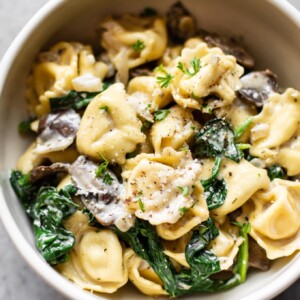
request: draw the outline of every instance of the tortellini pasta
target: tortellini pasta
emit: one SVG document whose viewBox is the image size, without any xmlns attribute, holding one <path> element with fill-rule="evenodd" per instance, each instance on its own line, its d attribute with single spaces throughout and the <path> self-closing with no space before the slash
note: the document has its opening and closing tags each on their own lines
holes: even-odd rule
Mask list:
<svg viewBox="0 0 300 300">
<path fill-rule="evenodd" d="M 172 82 L 172 94 L 176 102 L 182 106 L 197 109 L 201 109 L 202 99 L 205 97 L 211 95 L 217 95 L 220 99 L 209 101 L 209 105 L 214 108 L 224 106 L 230 104 L 235 98 L 235 91 L 239 89 L 241 86 L 239 78 L 243 73 L 243 68 L 237 64 L 236 59 L 232 56 L 228 55 L 224 55 L 222 51 L 218 48 L 208 48 L 207 43 L 201 42 L 194 48 L 184 48 L 180 57 L 176 61 L 189 69 L 194 60 L 199 60 L 199 71 L 191 76 L 190 73 L 186 74 L 181 71 L 178 67 L 172 72 L 174 78 Z"/>
<path fill-rule="evenodd" d="M 225 201 L 220 207 L 213 210 L 212 213 L 215 217 L 223 216 L 226 215 L 240 207 L 257 191 L 261 189 L 267 189 L 269 185 L 270 181 L 268 176 L 266 170 L 253 166 L 251 163 L 244 159 L 238 163 L 228 159 L 224 159 L 222 163 L 220 168 L 219 177 L 224 179 L 226 183 L 227 189 L 227 193 Z M 201 174 L 200 179 L 203 180 L 208 178 L 212 172 L 213 164 L 213 160 L 206 160 L 201 162 L 203 167 Z"/>
<path fill-rule="evenodd" d="M 295 135 L 298 130 L 299 125 L 300 105 L 300 96 L 299 92 L 290 88 L 285 91 L 284 94 L 272 94 L 264 106 L 262 112 L 254 118 L 253 126 L 251 130 L 251 139 L 252 145 L 250 151 L 251 155 L 264 159 L 269 164 L 275 163 L 280 147 L 291 139 Z M 290 164 L 295 164 L 292 160 Z"/>
<path fill-rule="evenodd" d="M 128 15 L 125 15 L 121 18 L 115 20 L 111 18 L 108 19 L 101 24 L 102 27 L 105 31 L 102 37 L 102 46 L 106 49 L 111 60 L 118 71 L 118 77 L 121 82 L 127 83 L 128 77 L 128 70 L 150 61 L 155 60 L 161 57 L 166 49 L 167 41 L 167 34 L 164 20 L 160 18 L 140 18 Z"/>
<path fill-rule="evenodd" d="M 300 191 L 300 183 L 288 181 L 287 180 L 275 179 L 271 184 L 268 190 L 256 192 L 251 199 L 243 208 L 243 213 L 239 220 L 243 220 L 247 217 L 252 226 L 250 233 L 260 246 L 266 250 L 267 256 L 270 259 L 275 259 L 284 256 L 290 255 L 300 248 L 300 237 L 299 233 L 300 223 L 300 211 L 299 207 Z"/>
<path fill-rule="evenodd" d="M 117 237 L 110 229 L 99 230 L 88 225 L 88 217 L 80 212 L 76 212 L 75 214 L 65 221 L 65 227 L 69 230 L 73 232 L 76 238 L 76 245 L 70 254 L 70 258 L 67 262 L 60 264 L 56 267 L 64 276 L 73 281 L 84 289 L 97 292 L 113 293 L 127 282 L 128 278 L 127 268 L 123 256 L 123 250 Z"/>
<path fill-rule="evenodd" d="M 185 110 L 179 106 L 173 106 L 169 111 L 169 113 L 165 119 L 161 121 L 156 123 L 152 126 L 151 133 L 150 132 L 153 146 L 156 153 L 160 153 L 164 147 L 171 147 L 176 150 L 180 149 L 183 145 L 188 143 L 192 138 L 196 129 L 200 127 L 198 123 L 194 120 L 192 115 L 189 111 Z"/>
<path fill-rule="evenodd" d="M 72 43 L 62 42 L 55 45 L 47 52 L 41 54 L 39 61 L 35 63 L 32 73 L 28 81 L 27 97 L 30 110 L 39 117 L 50 111 L 49 98 L 54 98 L 65 94 L 71 90 L 86 91 L 101 91 L 102 87 L 102 81 L 108 71 L 108 67 L 102 62 L 96 62 L 94 55 L 90 46 L 85 46 L 79 43 Z"/>
<path fill-rule="evenodd" d="M 134 110 L 126 100 L 126 94 L 123 83 L 116 83 L 109 88 L 94 99 L 87 108 L 82 118 L 80 126 L 77 135 L 77 147 L 79 152 L 89 156 L 97 160 L 101 160 L 101 155 L 113 162 L 120 163 L 124 163 L 126 153 L 132 152 L 136 147 L 137 144 L 145 141 L 145 136 L 141 131 L 142 124 L 139 120 Z"/>
<path fill-rule="evenodd" d="M 169 295 L 163 288 L 162 283 L 160 279 L 153 270 L 148 264 L 147 262 L 142 259 L 137 255 L 136 255 L 132 249 L 128 249 L 124 255 L 127 268 L 128 268 L 128 276 L 130 281 L 143 293 L 150 296 Z"/>
</svg>

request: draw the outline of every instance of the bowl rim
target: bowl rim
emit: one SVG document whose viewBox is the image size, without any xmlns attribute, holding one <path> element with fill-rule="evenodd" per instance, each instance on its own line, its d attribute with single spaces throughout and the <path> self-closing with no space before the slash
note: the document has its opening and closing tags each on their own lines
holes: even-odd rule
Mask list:
<svg viewBox="0 0 300 300">
<path fill-rule="evenodd" d="M 46 263 L 41 269 L 41 257 L 27 241 L 18 227 L 11 214 L 8 206 L 4 198 L 2 186 L 0 184 L 0 218 L 9 237 L 24 259 L 33 270 L 46 282 L 52 287 L 58 291 L 63 295 L 73 299 L 89 300 L 102 299 L 101 295 L 96 296 L 83 290 L 78 286 L 64 278 Z M 10 69 L 20 50 L 32 33 L 35 28 L 46 18 L 63 5 L 69 0 L 50 0 L 35 13 L 18 34 L 5 53 L 0 63 L 0 101 L 6 77 Z M 300 272 L 298 266 L 300 263 L 300 257 L 298 254 L 297 259 L 298 264 L 294 263 L 287 268 L 282 269 L 276 279 L 272 283 L 272 289 L 267 289 L 266 286 L 259 288 L 240 300 L 265 299 L 269 299 L 277 295 L 288 287 L 300 277 Z M 300 29 L 300 12 L 287 0 L 264 0 L 277 8 L 283 13 Z"/>
</svg>

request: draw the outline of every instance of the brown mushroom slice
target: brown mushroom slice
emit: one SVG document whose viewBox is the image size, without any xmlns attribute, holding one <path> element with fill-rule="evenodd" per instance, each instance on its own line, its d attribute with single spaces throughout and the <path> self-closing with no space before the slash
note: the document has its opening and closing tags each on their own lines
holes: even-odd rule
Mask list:
<svg viewBox="0 0 300 300">
<path fill-rule="evenodd" d="M 180 3 L 182 2 L 178 2 L 171 6 L 171 7 L 167 14 L 167 25 L 168 31 L 172 39 L 177 42 L 183 42 L 189 38 L 195 36 L 196 32 L 196 21 L 194 17 L 192 17 L 188 10 Z"/>
<path fill-rule="evenodd" d="M 240 45 L 233 38 L 229 38 L 221 37 L 215 34 L 210 34 L 204 37 L 204 39 L 207 44 L 212 47 L 217 47 L 221 49 L 225 54 L 232 55 L 234 56 L 239 64 L 247 68 L 253 68 L 255 63 L 254 58 Z"/>
<path fill-rule="evenodd" d="M 258 107 L 262 107 L 272 93 L 276 92 L 278 89 L 277 76 L 269 70 L 263 71 L 257 71 L 249 73 L 241 77 L 242 88 L 237 91 L 238 95 L 241 99 L 249 102 L 253 104 Z"/>
<path fill-rule="evenodd" d="M 108 169 L 101 175 L 103 176 L 96 177 L 96 172 L 99 166 L 99 165 L 84 156 L 79 156 L 77 160 L 72 164 L 69 170 L 72 180 L 77 189 L 77 195 L 79 195 L 86 208 L 93 212 L 98 222 L 104 226 L 115 225 L 122 231 L 126 231 L 134 224 L 134 216 L 126 209 L 124 200 L 121 197 L 124 192 L 124 188 L 122 184 L 120 184 L 115 174 Z M 112 180 L 105 180 L 105 176 L 109 176 Z"/>
<path fill-rule="evenodd" d="M 53 163 L 52 165 L 48 166 L 39 166 L 34 168 L 30 173 L 30 182 L 34 183 L 44 178 L 57 173 L 67 173 L 69 169 L 70 165 L 71 164 L 65 163 Z"/>
<path fill-rule="evenodd" d="M 257 243 L 253 238 L 249 236 L 249 257 L 248 266 L 251 267 L 264 271 L 266 271 L 269 269 L 270 265 L 270 260 L 268 259 L 266 255 L 266 251 L 260 246 Z"/>
<path fill-rule="evenodd" d="M 80 123 L 80 116 L 72 108 L 67 110 L 59 111 L 54 113 L 50 113 L 43 116 L 40 120 L 39 124 L 37 142 L 37 146 L 35 150 L 36 153 L 41 154 L 64 150 L 70 146 L 74 142 Z"/>
</svg>

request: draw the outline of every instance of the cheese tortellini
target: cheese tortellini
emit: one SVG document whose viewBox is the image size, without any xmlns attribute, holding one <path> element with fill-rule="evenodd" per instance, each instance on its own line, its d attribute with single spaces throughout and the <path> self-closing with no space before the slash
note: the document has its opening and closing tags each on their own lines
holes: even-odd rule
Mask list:
<svg viewBox="0 0 300 300">
<path fill-rule="evenodd" d="M 126 100 L 126 94 L 123 83 L 116 83 L 110 87 L 105 91 L 95 98 L 87 108 L 82 118 L 80 126 L 77 135 L 77 147 L 80 153 L 87 155 L 97 160 L 101 160 L 101 155 L 105 157 L 109 160 L 118 163 L 124 163 L 126 154 L 135 150 L 137 144 L 145 141 L 145 136 L 141 131 L 142 123 L 138 118 L 134 110 Z"/>
<path fill-rule="evenodd" d="M 76 211 L 76 213 L 65 221 L 65 228 L 73 232 L 76 238 L 76 245 L 70 254 L 70 258 L 67 262 L 60 264 L 56 267 L 59 272 L 69 279 L 73 281 L 84 289 L 90 290 L 98 292 L 113 293 L 127 282 L 128 278 L 128 274 L 122 247 L 116 235 L 110 229 L 98 230 L 88 225 L 88 216 Z"/>
<path fill-rule="evenodd" d="M 27 97 L 30 110 L 39 117 L 50 111 L 49 99 L 61 96 L 67 93 L 71 90 L 81 91 L 96 92 L 101 91 L 102 87 L 102 81 L 108 71 L 106 64 L 102 62 L 97 62 L 90 46 L 85 46 L 79 43 L 74 43 L 62 42 L 55 45 L 47 52 L 42 53 L 33 68 L 32 74 L 29 78 L 28 83 Z"/>
</svg>

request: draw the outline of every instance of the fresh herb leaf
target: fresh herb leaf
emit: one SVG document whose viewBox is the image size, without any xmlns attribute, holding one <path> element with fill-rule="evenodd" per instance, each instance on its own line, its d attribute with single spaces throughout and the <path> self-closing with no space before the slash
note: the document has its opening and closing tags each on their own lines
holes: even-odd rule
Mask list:
<svg viewBox="0 0 300 300">
<path fill-rule="evenodd" d="M 106 112 L 108 112 L 109 109 L 108 106 L 104 105 L 106 106 L 101 106 L 100 109 Z"/>
<path fill-rule="evenodd" d="M 185 207 L 181 207 L 180 209 L 179 207 L 179 212 L 182 214 L 184 214 L 188 212 L 189 208 Z"/>
<path fill-rule="evenodd" d="M 175 77 L 168 73 L 162 65 L 160 65 L 154 69 L 154 72 L 160 72 L 166 75 L 164 76 L 160 76 L 156 77 L 157 81 L 156 82 L 163 88 L 167 88 L 173 79 Z"/>
<path fill-rule="evenodd" d="M 110 185 L 112 184 L 113 179 L 110 175 L 110 174 L 106 172 L 103 177 L 103 182 Z"/>
<path fill-rule="evenodd" d="M 138 203 L 140 208 L 143 213 L 145 212 L 144 204 L 143 203 L 140 197 L 138 199 Z"/>
<path fill-rule="evenodd" d="M 250 117 L 248 118 L 234 130 L 234 135 L 236 139 L 242 136 L 246 130 L 250 127 L 253 122 L 253 117 Z"/>
<path fill-rule="evenodd" d="M 18 126 L 18 130 L 20 134 L 26 134 L 31 132 L 35 132 L 33 131 L 32 131 L 31 127 L 31 123 L 36 119 L 34 118 L 28 118 L 30 119 L 20 122 Z"/>
<path fill-rule="evenodd" d="M 142 41 L 138 39 L 135 43 L 131 45 L 131 48 L 136 52 L 140 52 L 146 47 L 143 41 Z"/>
<path fill-rule="evenodd" d="M 272 182 L 275 178 L 284 179 L 286 178 L 286 174 L 283 168 L 280 166 L 276 164 L 267 168 L 267 172 L 270 179 Z"/>
<path fill-rule="evenodd" d="M 195 139 L 193 150 L 194 157 L 201 158 L 216 157 L 220 157 L 224 156 L 236 162 L 238 162 L 243 158 L 243 154 L 237 147 L 235 143 L 233 131 L 229 123 L 225 120 L 221 118 L 217 118 L 207 122 L 200 131 L 196 132 Z"/>
<path fill-rule="evenodd" d="M 200 64 L 200 59 L 199 59 L 195 57 L 190 61 L 190 63 L 192 70 L 192 71 L 188 68 L 181 62 L 178 63 L 177 68 L 179 69 L 185 74 L 190 77 L 191 77 L 197 74 L 199 71 L 201 67 Z"/>
<path fill-rule="evenodd" d="M 185 187 L 177 186 L 177 187 L 181 192 L 183 196 L 187 196 L 189 194 L 190 188 L 189 187 Z"/>
<path fill-rule="evenodd" d="M 109 162 L 102 154 L 101 156 L 104 161 L 100 164 L 98 168 L 95 172 L 95 177 L 98 178 L 102 176 L 107 170 L 107 169 Z"/>
<path fill-rule="evenodd" d="M 154 112 L 154 120 L 156 121 L 160 121 L 164 119 L 168 116 L 169 112 L 170 112 L 169 109 L 160 109 L 162 110 L 158 110 Z"/>
<path fill-rule="evenodd" d="M 153 8 L 149 7 L 145 7 L 142 13 L 141 12 L 141 17 L 152 17 L 157 15 L 157 11 Z"/>
<path fill-rule="evenodd" d="M 157 79 L 157 83 L 159 83 L 160 87 L 165 88 L 167 88 L 173 79 L 175 77 L 170 74 L 168 73 L 167 72 L 166 76 L 162 77 L 164 76 L 158 76 Z"/>
</svg>

